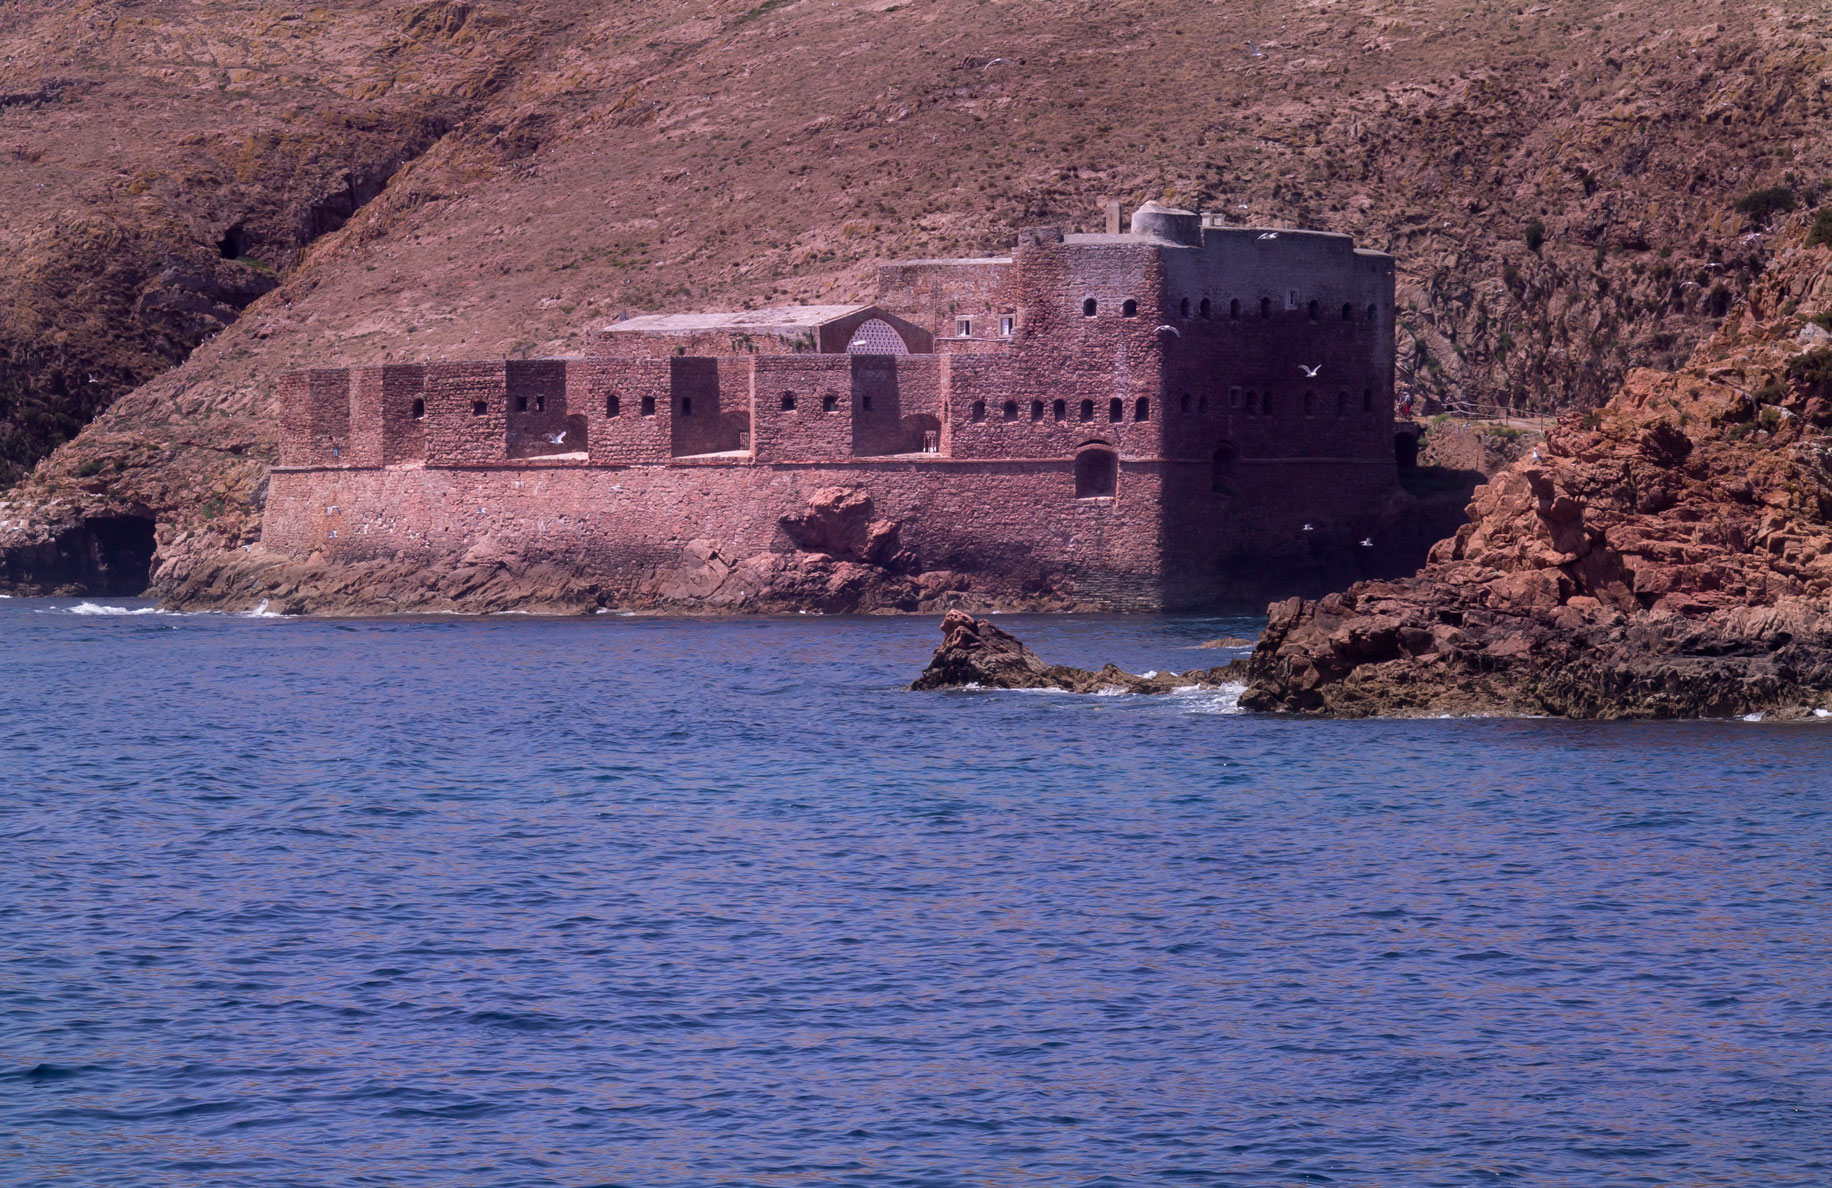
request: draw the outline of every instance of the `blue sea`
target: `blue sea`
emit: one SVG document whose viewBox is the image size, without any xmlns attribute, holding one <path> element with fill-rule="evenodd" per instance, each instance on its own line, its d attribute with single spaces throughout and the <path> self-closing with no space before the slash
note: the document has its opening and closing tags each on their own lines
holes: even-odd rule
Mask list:
<svg viewBox="0 0 1832 1188">
<path fill-rule="evenodd" d="M 904 691 L 940 636 L 934 618 L 296 620 L 155 613 L 146 603 L 11 599 L 0 601 L 0 1177 L 5 1185 L 1123 1186 L 1830 1185 L 1832 1168 L 1832 723 L 1578 724 L 1544 720 L 1291 721 L 1238 713 L 1230 691 L 1159 697 Z M 1257 623 L 1158 616 L 1001 619 L 1051 661 L 1184 670 L 1228 657 L 1195 644 Z"/>
</svg>

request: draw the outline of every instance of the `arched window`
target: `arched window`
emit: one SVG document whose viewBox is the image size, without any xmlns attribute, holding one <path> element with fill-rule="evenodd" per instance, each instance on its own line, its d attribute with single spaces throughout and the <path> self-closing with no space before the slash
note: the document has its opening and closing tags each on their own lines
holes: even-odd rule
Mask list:
<svg viewBox="0 0 1832 1188">
<path fill-rule="evenodd" d="M 1117 455 L 1108 447 L 1091 447 L 1082 449 L 1076 456 L 1074 467 L 1075 489 L 1077 499 L 1111 498 L 1115 495 L 1117 484 Z"/>
<path fill-rule="evenodd" d="M 1123 317 L 1130 318 L 1137 316 L 1137 303 L 1135 299 L 1128 298 L 1122 304 L 1122 308 L 1121 312 Z"/>
<path fill-rule="evenodd" d="M 796 407 L 796 396 L 792 393 L 782 393 L 780 400 L 780 406 L 782 411 L 794 411 Z"/>
<path fill-rule="evenodd" d="M 1348 394 L 1344 391 L 1338 391 L 1337 414 L 1340 418 L 1347 416 L 1349 411 L 1348 402 Z"/>
<path fill-rule="evenodd" d="M 412 404 L 412 416 L 414 420 L 423 419 L 425 415 L 425 403 L 423 398 L 416 398 Z"/>
<path fill-rule="evenodd" d="M 1082 304 L 1082 313 L 1084 317 L 1094 317 L 1097 312 L 1097 304 L 1096 299 L 1092 297 L 1087 297 Z"/>
<path fill-rule="evenodd" d="M 1307 309 L 1309 321 L 1313 323 L 1318 322 L 1319 312 L 1319 303 L 1313 299 L 1308 304 Z"/>
<path fill-rule="evenodd" d="M 1230 300 L 1230 319 L 1238 320 L 1240 316 L 1240 302 L 1237 298 Z"/>
<path fill-rule="evenodd" d="M 1371 389 L 1364 389 L 1362 396 L 1362 411 L 1365 413 L 1372 412 L 1373 409 Z"/>
<path fill-rule="evenodd" d="M 1133 421 L 1138 422 L 1145 422 L 1150 420 L 1150 398 L 1140 397 L 1135 400 L 1133 414 Z"/>
<path fill-rule="evenodd" d="M 836 395 L 830 394 L 824 394 L 822 398 L 822 409 L 823 413 L 830 413 L 837 412 L 838 406 L 838 400 Z"/>
<path fill-rule="evenodd" d="M 607 417 L 616 417 L 620 415 L 620 398 L 615 395 L 606 396 L 605 411 Z"/>
<path fill-rule="evenodd" d="M 1066 402 L 1061 399 L 1055 399 L 1052 404 L 1052 417 L 1055 422 L 1064 422 L 1066 419 Z"/>
<path fill-rule="evenodd" d="M 1033 423 L 1042 421 L 1044 414 L 1044 403 L 1040 400 L 1032 400 L 1030 406 L 1030 419 Z"/>
<path fill-rule="evenodd" d="M 1014 422 L 1018 420 L 1019 411 L 1017 402 L 1012 400 L 1008 400 L 1004 402 L 1002 410 L 1003 420 L 1010 422 Z"/>
<path fill-rule="evenodd" d="M 1180 303 L 1180 316 L 1186 319 L 1190 317 L 1191 309 L 1191 303 L 1188 297 L 1183 297 Z"/>
<path fill-rule="evenodd" d="M 1346 303 L 1342 306 L 1342 320 L 1347 321 L 1353 321 L 1353 309 L 1352 304 Z"/>
<path fill-rule="evenodd" d="M 1315 411 L 1315 393 L 1311 390 L 1306 390 L 1304 394 L 1304 412 L 1306 416 L 1313 416 Z"/>
<path fill-rule="evenodd" d="M 1270 318 L 1272 305 L 1271 301 L 1269 297 L 1262 297 L 1260 303 L 1260 318 L 1265 319 Z"/>
<path fill-rule="evenodd" d="M 1179 411 L 1186 414 L 1191 411 L 1192 403 L 1192 395 L 1186 392 L 1181 395 L 1179 405 Z"/>
<path fill-rule="evenodd" d="M 1199 307 L 1199 313 L 1201 318 L 1206 320 L 1211 318 L 1211 300 L 1205 297 L 1201 301 Z"/>
<path fill-rule="evenodd" d="M 1124 414 L 1124 402 L 1119 398 L 1115 397 L 1109 401 L 1109 423 L 1117 423 L 1123 420 Z"/>
<path fill-rule="evenodd" d="M 1094 415 L 1093 401 L 1090 399 L 1085 399 L 1080 402 L 1079 413 L 1079 420 L 1082 422 L 1092 422 Z"/>
<path fill-rule="evenodd" d="M 640 402 L 640 411 L 642 416 L 651 416 L 655 415 L 656 409 L 656 399 L 652 396 L 643 396 Z"/>
<path fill-rule="evenodd" d="M 985 422 L 987 414 L 986 404 L 983 400 L 974 402 L 971 406 L 970 413 L 971 420 L 976 423 Z"/>
<path fill-rule="evenodd" d="M 908 348 L 902 337 L 892 325 L 879 318 L 871 318 L 860 324 L 851 337 L 846 348 L 848 354 L 903 356 L 909 353 Z"/>
</svg>

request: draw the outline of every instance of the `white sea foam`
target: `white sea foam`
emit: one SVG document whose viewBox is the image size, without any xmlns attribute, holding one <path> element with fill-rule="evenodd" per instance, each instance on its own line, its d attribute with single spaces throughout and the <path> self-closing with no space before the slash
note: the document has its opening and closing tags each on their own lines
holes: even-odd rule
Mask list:
<svg viewBox="0 0 1832 1188">
<path fill-rule="evenodd" d="M 1209 714 L 1239 714 L 1244 712 L 1239 705 L 1239 700 L 1246 688 L 1245 683 L 1229 683 L 1210 688 L 1188 686 L 1177 689 L 1170 695 L 1179 701 L 1187 712 Z"/>
<path fill-rule="evenodd" d="M 268 610 L 269 600 L 263 599 L 260 603 L 250 610 L 244 613 L 244 617 L 255 618 L 281 618 L 285 617 L 282 613 Z"/>
<path fill-rule="evenodd" d="M 99 604 L 85 601 L 73 607 L 65 608 L 55 608 L 71 614 L 86 616 L 130 616 L 168 614 L 157 607 L 132 608 Z"/>
</svg>

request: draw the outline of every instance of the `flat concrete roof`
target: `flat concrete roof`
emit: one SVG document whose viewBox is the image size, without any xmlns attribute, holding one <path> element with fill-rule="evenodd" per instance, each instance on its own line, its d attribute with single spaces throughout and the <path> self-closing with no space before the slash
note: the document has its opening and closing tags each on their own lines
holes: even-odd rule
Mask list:
<svg viewBox="0 0 1832 1188">
<path fill-rule="evenodd" d="M 818 327 L 872 307 L 867 304 L 849 305 L 797 306 L 718 312 L 645 315 L 605 325 L 602 330 L 611 333 L 687 334 L 707 332 L 732 331 L 770 334 L 805 330 Z"/>
</svg>

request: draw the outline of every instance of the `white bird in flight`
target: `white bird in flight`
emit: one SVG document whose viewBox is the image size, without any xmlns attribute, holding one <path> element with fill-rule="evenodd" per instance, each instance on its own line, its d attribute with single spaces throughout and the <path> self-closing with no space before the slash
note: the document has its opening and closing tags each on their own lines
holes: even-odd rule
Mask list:
<svg viewBox="0 0 1832 1188">
<path fill-rule="evenodd" d="M 1321 365 L 1309 366 L 1301 364 L 1297 366 L 1305 373 L 1306 377 L 1314 378 L 1318 375 Z"/>
<path fill-rule="evenodd" d="M 1278 232 L 1267 232 L 1265 233 L 1261 233 L 1257 238 L 1260 240 L 1274 240 L 1278 238 Z"/>
<path fill-rule="evenodd" d="M 1370 548 L 1374 547 L 1374 543 L 1370 537 L 1366 537 L 1360 542 L 1360 546 L 1364 548 Z"/>
<path fill-rule="evenodd" d="M 1311 523 L 1305 523 L 1302 530 L 1305 532 L 1310 532 L 1314 531 L 1314 525 Z"/>
<path fill-rule="evenodd" d="M 1256 44 L 1251 42 L 1246 42 L 1250 51 L 1250 55 L 1255 58 L 1260 58 L 1265 56 Z"/>
<path fill-rule="evenodd" d="M 93 373 L 89 373 L 87 377 L 87 383 L 90 385 L 94 385 L 99 384 L 99 380 Z"/>
<path fill-rule="evenodd" d="M 562 432 L 545 434 L 546 440 L 552 444 L 558 445 L 562 444 L 566 435 L 566 431 L 560 431 Z"/>
</svg>

